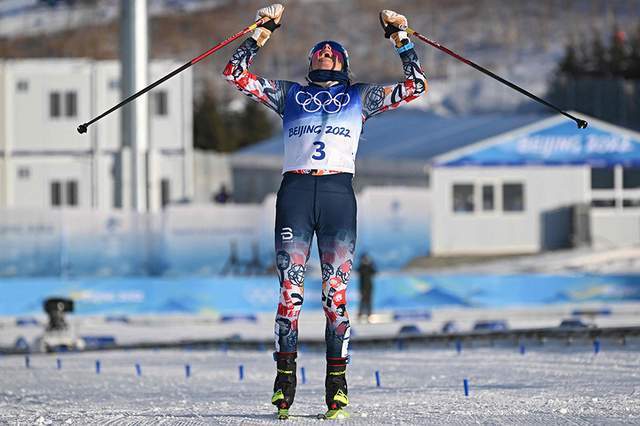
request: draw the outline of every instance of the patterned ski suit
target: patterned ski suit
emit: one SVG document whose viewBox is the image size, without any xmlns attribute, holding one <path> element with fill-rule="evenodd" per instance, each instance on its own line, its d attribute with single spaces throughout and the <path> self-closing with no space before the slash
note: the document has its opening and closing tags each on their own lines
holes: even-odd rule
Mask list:
<svg viewBox="0 0 640 426">
<path fill-rule="evenodd" d="M 282 183 L 277 195 L 275 237 L 276 263 L 280 284 L 280 295 L 275 324 L 276 352 L 297 352 L 298 319 L 303 302 L 305 269 L 314 232 L 317 238 L 322 272 L 322 303 L 326 318 L 325 336 L 327 347 L 327 357 L 343 358 L 347 356 L 350 331 L 349 318 L 346 308 L 346 290 L 352 270 L 356 240 L 356 201 L 352 185 L 358 142 L 363 123 L 373 116 L 411 101 L 426 92 L 427 83 L 414 49 L 401 52 L 405 81 L 390 85 L 383 85 L 363 83 L 339 84 L 327 88 L 312 84 L 305 86 L 289 81 L 266 79 L 249 72 L 249 67 L 259 48 L 253 39 L 249 38 L 238 47 L 224 71 L 224 77 L 245 94 L 275 111 L 283 120 L 285 153 Z"/>
</svg>

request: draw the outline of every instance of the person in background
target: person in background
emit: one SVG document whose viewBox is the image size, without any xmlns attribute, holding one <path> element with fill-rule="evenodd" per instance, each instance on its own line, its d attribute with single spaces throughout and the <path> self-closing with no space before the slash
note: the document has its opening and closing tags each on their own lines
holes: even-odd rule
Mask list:
<svg viewBox="0 0 640 426">
<path fill-rule="evenodd" d="M 361 323 L 363 317 L 368 322 L 372 314 L 373 277 L 378 272 L 372 258 L 365 252 L 360 258 L 360 263 L 358 269 L 360 281 L 360 297 L 361 295 L 358 319 Z"/>
<path fill-rule="evenodd" d="M 225 184 L 222 184 L 217 194 L 215 194 L 214 199 L 215 202 L 220 204 L 224 204 L 231 200 L 232 196 L 230 192 L 228 190 Z"/>
</svg>

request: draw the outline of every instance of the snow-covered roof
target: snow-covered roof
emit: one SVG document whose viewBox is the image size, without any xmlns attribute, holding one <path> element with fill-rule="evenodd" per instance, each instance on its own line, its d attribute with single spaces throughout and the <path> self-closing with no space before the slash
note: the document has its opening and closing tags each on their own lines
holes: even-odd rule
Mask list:
<svg viewBox="0 0 640 426">
<path fill-rule="evenodd" d="M 358 158 L 363 159 L 380 159 L 426 161 L 455 149 L 461 148 L 506 132 L 543 120 L 545 116 L 530 114 L 488 114 L 468 116 L 441 116 L 422 111 L 401 109 L 382 114 L 367 121 L 359 143 Z M 281 132 L 278 132 L 274 137 L 236 152 L 235 157 L 252 156 L 282 156 L 283 149 Z"/>
</svg>

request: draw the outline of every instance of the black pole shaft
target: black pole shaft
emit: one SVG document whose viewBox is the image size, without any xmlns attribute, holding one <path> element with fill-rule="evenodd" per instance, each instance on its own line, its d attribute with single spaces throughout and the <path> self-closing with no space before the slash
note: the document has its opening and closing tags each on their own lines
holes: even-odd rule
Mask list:
<svg viewBox="0 0 640 426">
<path fill-rule="evenodd" d="M 149 85 L 125 99 L 113 107 L 86 123 L 82 124 L 78 127 L 78 133 L 86 133 L 87 127 L 107 115 L 125 105 L 145 93 L 146 93 L 165 81 L 188 68 L 193 64 L 189 62 L 183 65 L 177 69 L 166 75 L 160 79 Z"/>
<path fill-rule="evenodd" d="M 430 45 L 442 51 L 464 63 L 489 76 L 495 79 L 526 96 L 558 112 L 575 121 L 579 129 L 586 128 L 588 124 L 587 121 L 580 119 L 564 111 L 545 100 L 544 100 L 511 82 L 497 75 L 491 71 L 463 57 L 444 46 L 409 28 L 406 31 Z"/>
<path fill-rule="evenodd" d="M 250 26 L 245 28 L 232 36 L 221 42 L 202 54 L 194 58 L 180 67 L 156 81 L 130 96 L 125 99 L 113 107 L 87 122 L 83 124 L 79 125 L 77 129 L 79 133 L 86 133 L 88 126 L 99 120 L 109 114 L 125 105 L 145 93 L 146 93 L 167 80 L 185 70 L 241 36 L 256 28 L 259 25 L 267 20 L 267 18 L 262 18 Z"/>
</svg>

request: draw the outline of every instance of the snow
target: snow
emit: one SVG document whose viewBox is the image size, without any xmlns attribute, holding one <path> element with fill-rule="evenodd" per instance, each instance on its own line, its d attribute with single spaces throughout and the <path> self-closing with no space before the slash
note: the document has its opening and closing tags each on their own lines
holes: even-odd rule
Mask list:
<svg viewBox="0 0 640 426">
<path fill-rule="evenodd" d="M 582 273 L 591 274 L 638 274 L 640 270 L 640 246 L 623 246 L 609 249 L 586 247 L 545 252 L 537 254 L 512 257 L 491 261 L 486 261 L 449 267 L 431 268 L 421 271 L 433 274 L 493 274 L 498 275 L 523 273 L 538 274 L 558 274 L 569 273 L 578 274 Z M 412 272 L 421 272 L 420 268 L 413 268 Z"/>
<path fill-rule="evenodd" d="M 349 424 L 589 424 L 638 424 L 640 420 L 640 351 L 638 343 L 624 347 L 606 343 L 598 355 L 593 354 L 589 345 L 529 348 L 523 356 L 514 347 L 466 349 L 458 356 L 453 349 L 427 349 L 354 351 L 348 373 L 351 417 Z M 270 352 L 116 351 L 117 352 L 31 356 L 31 368 L 27 369 L 21 356 L 0 357 L 0 424 L 53 424 L 76 425 L 99 424 L 277 424 L 270 401 L 274 365 Z M 316 423 L 315 415 L 323 410 L 324 359 L 321 353 L 302 352 L 297 367 L 305 367 L 307 383 L 303 384 L 298 373 L 299 386 L 293 409 L 293 423 Z M 463 378 L 470 382 L 470 397 L 463 396 Z M 239 381 L 238 365 L 244 365 L 245 379 Z M 381 387 L 375 387 L 375 370 L 380 371 Z M 101 360 L 101 374 L 95 374 L 95 359 Z M 192 376 L 185 378 L 185 364 L 191 364 Z M 134 364 L 141 363 L 142 377 L 136 376 Z M 56 370 L 56 358 L 62 358 L 62 370 Z"/>
</svg>

